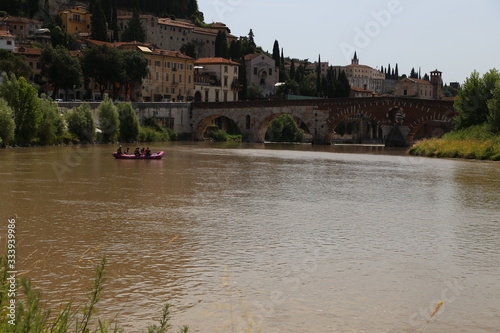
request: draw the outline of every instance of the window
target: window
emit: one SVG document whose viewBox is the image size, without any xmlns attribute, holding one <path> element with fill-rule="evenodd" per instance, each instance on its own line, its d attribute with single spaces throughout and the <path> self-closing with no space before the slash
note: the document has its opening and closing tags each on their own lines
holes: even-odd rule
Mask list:
<svg viewBox="0 0 500 333">
<path fill-rule="evenodd" d="M 179 83 L 182 83 L 182 74 L 179 74 Z"/>
<path fill-rule="evenodd" d="M 227 87 L 228 85 L 228 78 L 226 77 L 224 77 L 224 86 Z"/>
<path fill-rule="evenodd" d="M 155 61 L 155 66 L 157 67 L 161 67 L 161 61 Z"/>
<path fill-rule="evenodd" d="M 234 74 L 238 74 L 238 68 L 236 65 L 234 68 Z"/>
<path fill-rule="evenodd" d="M 224 102 L 227 102 L 227 91 L 224 91 L 223 95 L 224 99 Z"/>
<path fill-rule="evenodd" d="M 169 79 L 169 73 L 166 73 L 166 80 L 168 83 Z"/>
<path fill-rule="evenodd" d="M 215 93 L 215 101 L 218 102 L 219 102 L 219 93 L 218 89 Z"/>
<path fill-rule="evenodd" d="M 166 62 L 165 64 L 166 68 L 170 68 L 170 62 Z"/>
<path fill-rule="evenodd" d="M 156 79 L 158 82 L 159 78 L 159 72 L 154 73 L 156 74 Z"/>
<path fill-rule="evenodd" d="M 176 82 L 175 74 L 172 75 L 172 81 L 174 85 Z"/>
<path fill-rule="evenodd" d="M 251 127 L 251 117 L 250 115 L 246 115 L 246 129 L 250 129 Z"/>
<path fill-rule="evenodd" d="M 209 93 L 207 89 L 205 92 L 205 102 L 208 102 L 209 100 Z"/>
<path fill-rule="evenodd" d="M 228 66 L 225 66 L 224 68 L 224 72 L 227 73 L 228 71 Z"/>
<path fill-rule="evenodd" d="M 269 74 L 271 77 L 272 73 L 272 68 L 269 68 Z"/>
<path fill-rule="evenodd" d="M 257 67 L 254 67 L 254 75 L 257 75 Z"/>
<path fill-rule="evenodd" d="M 408 92 L 407 91 L 405 88 L 404 93 L 405 97 L 406 96 Z"/>
<path fill-rule="evenodd" d="M 179 69 L 182 70 L 184 69 L 182 68 L 184 68 L 182 63 L 179 64 Z"/>
<path fill-rule="evenodd" d="M 191 84 L 191 75 L 189 75 L 188 78 L 188 84 Z"/>
</svg>

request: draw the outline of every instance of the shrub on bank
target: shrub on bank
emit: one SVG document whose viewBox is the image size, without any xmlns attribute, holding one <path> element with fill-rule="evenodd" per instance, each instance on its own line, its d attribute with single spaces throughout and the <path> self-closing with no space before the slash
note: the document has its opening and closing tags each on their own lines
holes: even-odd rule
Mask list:
<svg viewBox="0 0 500 333">
<path fill-rule="evenodd" d="M 431 139 L 423 140 L 415 144 L 408 152 L 412 155 L 424 156 L 431 157 L 460 158 L 500 161 L 500 137 L 488 131 L 486 125 L 479 126 L 474 126 L 445 134 L 441 139 Z"/>
<path fill-rule="evenodd" d="M 210 133 L 206 136 L 210 139 L 214 141 L 220 142 L 237 141 L 241 141 L 242 136 L 240 135 L 232 135 L 221 129 L 215 129 L 217 130 L 210 131 Z"/>
</svg>

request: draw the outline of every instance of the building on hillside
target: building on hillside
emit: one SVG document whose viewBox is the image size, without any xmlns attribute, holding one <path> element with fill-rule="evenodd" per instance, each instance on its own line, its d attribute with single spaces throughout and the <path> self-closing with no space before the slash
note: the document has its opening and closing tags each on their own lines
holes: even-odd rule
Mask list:
<svg viewBox="0 0 500 333">
<path fill-rule="evenodd" d="M 401 79 L 396 82 L 395 93 L 396 96 L 417 98 L 420 99 L 443 99 L 442 88 L 442 80 L 441 76 L 442 72 L 436 70 L 431 72 L 431 81 L 421 79 L 409 78 L 405 78 Z"/>
<path fill-rule="evenodd" d="M 238 92 L 240 89 L 240 85 L 238 81 L 239 69 L 239 63 L 218 57 L 216 58 L 200 58 L 194 62 L 195 66 L 194 80 L 195 86 L 194 102 L 222 102 L 238 101 Z"/>
<path fill-rule="evenodd" d="M 20 17 L 9 16 L 5 17 L 0 17 L 0 25 L 8 28 L 3 30 L 7 30 L 17 39 L 24 39 L 31 35 L 34 35 L 36 30 L 41 28 L 42 22 L 36 20 Z"/>
<path fill-rule="evenodd" d="M 372 91 L 367 90 L 357 87 L 351 87 L 349 97 L 352 98 L 362 98 L 373 97 L 374 95 Z"/>
<path fill-rule="evenodd" d="M 8 51 L 13 52 L 15 48 L 15 40 L 14 36 L 7 31 L 1 30 L 0 31 L 0 49 L 3 49 Z"/>
<path fill-rule="evenodd" d="M 274 93 L 275 86 L 279 79 L 279 71 L 275 66 L 275 62 L 273 58 L 263 53 L 258 54 L 250 54 L 245 56 L 246 73 L 247 77 L 247 83 L 249 87 L 252 84 L 257 86 L 261 89 L 264 96 L 268 96 Z"/>
<path fill-rule="evenodd" d="M 356 51 L 352 60 L 351 59 L 351 64 L 346 66 L 334 66 L 338 70 L 343 70 L 348 78 L 351 87 L 357 87 L 366 90 L 368 90 L 379 93 L 383 92 L 383 83 L 385 79 L 385 74 L 376 69 L 369 66 L 359 64 L 359 60 Z"/>
<path fill-rule="evenodd" d="M 31 82 L 40 83 L 42 82 L 40 59 L 42 50 L 39 48 L 16 47 L 14 51 L 15 55 L 24 56 L 25 61 L 31 69 L 32 73 L 29 79 Z"/>
<path fill-rule="evenodd" d="M 88 11 L 86 7 L 80 6 L 77 6 L 63 10 L 58 13 L 61 18 L 62 22 L 62 26 L 66 33 L 71 35 L 84 34 L 89 34 L 91 31 L 91 20 L 92 14 Z"/>
<path fill-rule="evenodd" d="M 205 28 L 199 27 L 189 21 L 178 19 L 174 20 L 169 18 L 159 18 L 152 15 L 140 15 L 140 19 L 143 27 L 146 33 L 146 42 L 151 43 L 162 49 L 180 51 L 183 45 L 190 43 L 195 44 L 196 53 L 198 58 L 211 57 L 215 56 L 215 39 L 219 31 L 226 31 L 226 33 L 228 43 L 238 38 L 229 33 L 229 29 L 224 24 L 220 23 L 214 24 L 214 28 Z M 118 16 L 118 24 L 120 31 L 124 31 L 132 17 L 132 13 L 127 15 Z"/>
</svg>

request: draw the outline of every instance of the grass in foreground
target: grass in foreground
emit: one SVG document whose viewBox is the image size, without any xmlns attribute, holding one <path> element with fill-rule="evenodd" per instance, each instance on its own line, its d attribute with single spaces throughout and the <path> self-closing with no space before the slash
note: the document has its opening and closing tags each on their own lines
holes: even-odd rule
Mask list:
<svg viewBox="0 0 500 333">
<path fill-rule="evenodd" d="M 61 306 L 59 312 L 54 313 L 43 302 L 40 292 L 33 289 L 29 279 L 23 278 L 13 281 L 8 273 L 7 256 L 0 256 L 0 332 L 47 332 L 62 333 L 71 332 L 82 333 L 97 332 L 101 333 L 118 332 L 123 332 L 116 323 L 101 320 L 101 318 L 96 318 L 96 306 L 100 299 L 106 278 L 106 260 L 104 257 L 96 269 L 87 302 L 83 309 L 73 307 L 71 303 Z M 150 325 L 147 329 L 146 333 L 167 333 L 172 326 L 169 324 L 170 318 L 169 304 L 165 304 L 159 325 Z M 179 327 L 178 333 L 188 333 L 188 326 Z M 15 292 L 15 303 L 12 303 L 14 293 Z M 8 314 L 15 314 L 15 320 L 12 316 Z M 11 310 L 9 306 L 16 308 Z M 15 291 L 12 290 L 16 286 Z"/>
<path fill-rule="evenodd" d="M 409 149 L 409 154 L 414 155 L 432 157 L 459 158 L 486 160 L 500 161 L 500 136 L 492 134 L 483 126 L 473 126 L 473 127 L 458 131 L 454 131 L 446 134 L 440 139 L 432 139 L 422 140 Z"/>
</svg>

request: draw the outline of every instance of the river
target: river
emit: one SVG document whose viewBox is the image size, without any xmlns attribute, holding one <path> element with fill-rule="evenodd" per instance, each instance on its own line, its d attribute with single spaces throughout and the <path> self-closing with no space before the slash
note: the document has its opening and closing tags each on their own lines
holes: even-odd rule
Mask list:
<svg viewBox="0 0 500 333">
<path fill-rule="evenodd" d="M 174 332 L 181 325 L 190 325 L 190 332 L 419 332 L 498 332 L 500 323 L 500 162 L 435 159 L 405 156 L 404 150 L 379 147 L 257 144 L 162 143 L 151 148 L 167 152 L 162 160 L 114 160 L 110 153 L 117 147 L 104 145 L 4 149 L 0 151 L 2 221 L 0 227 L 1 240 L 4 247 L 8 218 L 16 217 L 18 273 L 29 277 L 52 307 L 70 300 L 76 307 L 83 304 L 95 268 L 104 255 L 107 260 L 107 281 L 97 312 L 102 319 L 115 320 L 128 332 L 142 332 L 159 318 L 164 304 L 170 303 Z M 438 301 L 445 303 L 435 316 L 427 323 Z"/>
</svg>

